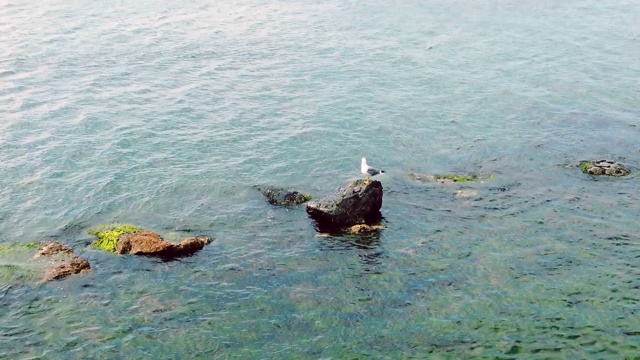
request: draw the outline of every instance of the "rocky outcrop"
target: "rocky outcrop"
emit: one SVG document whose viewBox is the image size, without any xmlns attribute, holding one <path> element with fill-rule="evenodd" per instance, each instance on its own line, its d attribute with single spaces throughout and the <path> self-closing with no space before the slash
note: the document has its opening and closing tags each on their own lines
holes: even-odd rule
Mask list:
<svg viewBox="0 0 640 360">
<path fill-rule="evenodd" d="M 57 242 L 51 242 L 38 251 L 33 257 L 34 260 L 46 258 L 49 263 L 45 269 L 43 279 L 43 281 L 49 281 L 61 279 L 73 274 L 86 273 L 91 271 L 90 265 L 87 261 L 76 256 L 71 249 Z"/>
<path fill-rule="evenodd" d="M 147 256 L 170 257 L 179 257 L 191 255 L 200 250 L 212 241 L 210 237 L 193 237 L 185 239 L 177 244 L 172 243 L 163 239 L 159 234 L 149 231 L 143 231 L 139 232 L 125 234 L 119 239 L 117 244 L 116 253 L 120 254 L 143 255 Z"/>
<path fill-rule="evenodd" d="M 316 201 L 312 201 L 307 204 L 306 210 L 310 217 L 316 220 L 319 225 L 335 227 L 347 227 L 365 222 L 368 219 L 379 214 L 383 198 L 383 189 L 382 184 L 378 181 L 367 181 L 360 179 L 351 183 L 345 188 L 340 188 L 337 193 Z"/>
<path fill-rule="evenodd" d="M 154 232 L 142 229 L 132 225 L 119 225 L 102 225 L 95 230 L 88 232 L 98 238 L 93 245 L 104 250 L 120 254 L 125 254 L 149 256 L 154 256 L 166 258 L 174 258 L 192 255 L 203 248 L 213 240 L 208 237 L 190 237 L 183 240 L 179 243 L 175 243 L 164 240 L 160 235 Z"/>
<path fill-rule="evenodd" d="M 308 194 L 304 194 L 297 191 L 280 187 L 266 187 L 260 189 L 261 193 L 266 197 L 268 202 L 273 205 L 284 206 L 292 206 L 301 204 L 306 202 L 310 200 L 312 196 Z"/>
<path fill-rule="evenodd" d="M 451 174 L 434 174 L 432 175 L 416 173 L 410 173 L 409 178 L 414 181 L 421 182 L 440 183 L 448 185 L 455 183 L 476 182 L 482 182 L 486 180 L 490 180 L 495 177 L 492 175 L 483 176 L 476 174 L 463 175 Z"/>
<path fill-rule="evenodd" d="M 583 172 L 592 175 L 604 175 L 620 177 L 621 176 L 625 176 L 629 174 L 630 170 L 625 167 L 621 164 L 617 162 L 608 160 L 599 160 L 595 161 L 585 161 L 581 162 L 580 166 Z"/>
</svg>

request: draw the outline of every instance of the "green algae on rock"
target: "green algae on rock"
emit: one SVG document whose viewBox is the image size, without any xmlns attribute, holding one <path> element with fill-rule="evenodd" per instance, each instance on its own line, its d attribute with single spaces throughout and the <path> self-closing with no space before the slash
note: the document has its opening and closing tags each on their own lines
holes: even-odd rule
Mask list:
<svg viewBox="0 0 640 360">
<path fill-rule="evenodd" d="M 212 239 L 206 236 L 192 237 L 184 239 L 179 243 L 173 243 L 163 239 L 161 235 L 129 224 L 108 224 L 100 226 L 88 233 L 99 238 L 92 244 L 98 248 L 117 254 L 128 254 L 135 255 L 156 256 L 166 258 L 175 258 L 191 255 L 200 250 L 206 245 L 212 242 Z"/>
<path fill-rule="evenodd" d="M 608 160 L 597 160 L 595 161 L 582 161 L 579 166 L 584 173 L 592 175 L 605 175 L 617 177 L 625 176 L 629 174 L 630 170 L 619 163 L 614 161 Z"/>
<path fill-rule="evenodd" d="M 98 239 L 92 244 L 96 247 L 109 252 L 115 253 L 117 248 L 118 241 L 123 235 L 140 232 L 144 230 L 133 225 L 127 224 L 104 224 L 90 231 L 89 234 L 97 237 Z"/>
<path fill-rule="evenodd" d="M 476 174 L 465 175 L 449 174 L 438 174 L 428 175 L 416 173 L 412 173 L 408 175 L 412 180 L 420 182 L 434 182 L 446 184 L 458 183 L 473 182 L 481 182 L 486 180 L 490 180 L 495 178 L 495 176 L 491 174 L 492 175 L 483 176 Z"/>
</svg>

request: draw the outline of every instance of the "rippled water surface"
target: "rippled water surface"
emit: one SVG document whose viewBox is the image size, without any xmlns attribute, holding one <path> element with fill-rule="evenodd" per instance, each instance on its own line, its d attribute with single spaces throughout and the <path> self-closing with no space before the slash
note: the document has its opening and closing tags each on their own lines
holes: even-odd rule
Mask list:
<svg viewBox="0 0 640 360">
<path fill-rule="evenodd" d="M 25 249 L 0 256 L 0 358 L 87 359 L 110 358 L 391 358 L 634 358 L 640 354 L 640 191 L 638 184 L 640 117 L 640 4 L 636 1 L 340 1 L 327 1 L 139 2 L 133 1 L 55 2 L 3 1 L 0 10 L 0 243 L 25 243 L 57 239 L 91 262 L 93 273 L 42 285 Z M 319 235 L 302 207 L 282 208 L 270 206 L 256 189 L 263 185 L 283 185 L 321 197 L 358 178 L 360 156 L 384 170 L 383 232 L 373 237 Z M 100 223 L 131 222 L 175 240 L 200 233 L 215 240 L 197 255 L 172 262 L 108 254 L 93 248 L 87 231 Z M 587 177 L 577 166 L 582 159 L 617 159 L 632 169 L 632 175 L 620 179 Z M 493 174 L 486 182 L 446 185 L 414 182 L 412 172 Z"/>
</svg>

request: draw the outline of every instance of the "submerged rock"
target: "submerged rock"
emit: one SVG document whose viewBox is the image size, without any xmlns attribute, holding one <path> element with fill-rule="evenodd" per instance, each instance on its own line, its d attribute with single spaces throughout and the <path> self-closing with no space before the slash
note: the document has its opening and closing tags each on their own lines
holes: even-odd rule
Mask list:
<svg viewBox="0 0 640 360">
<path fill-rule="evenodd" d="M 479 192 L 477 190 L 473 189 L 461 189 L 456 191 L 455 195 L 454 195 L 456 199 L 464 199 L 475 198 L 479 196 Z"/>
<path fill-rule="evenodd" d="M 86 273 L 91 272 L 91 268 L 89 262 L 76 256 L 65 261 L 61 262 L 54 266 L 46 269 L 43 277 L 43 281 L 51 281 L 61 279 L 70 275 L 82 273 Z"/>
<path fill-rule="evenodd" d="M 378 231 L 384 229 L 384 226 L 380 225 L 376 225 L 358 224 L 359 225 L 354 225 L 349 228 L 349 231 L 353 234 L 364 234 L 373 233 Z"/>
<path fill-rule="evenodd" d="M 125 254 L 151 256 L 155 256 L 167 258 L 173 258 L 191 255 L 202 249 L 207 244 L 211 243 L 212 239 L 208 237 L 189 237 L 176 244 L 163 239 L 159 234 L 130 225 L 112 225 L 110 226 L 102 226 L 89 233 L 98 237 L 94 245 L 102 249 L 119 254 Z"/>
<path fill-rule="evenodd" d="M 408 177 L 414 181 L 421 182 L 427 182 L 447 184 L 470 182 L 481 182 L 487 180 L 493 179 L 495 177 L 493 175 L 483 176 L 476 174 L 465 175 L 447 174 L 433 174 L 433 175 L 414 173 L 410 173 Z"/>
<path fill-rule="evenodd" d="M 311 200 L 312 196 L 308 194 L 304 194 L 294 190 L 288 190 L 284 188 L 280 187 L 268 187 L 260 189 L 262 194 L 266 197 L 268 202 L 273 205 L 284 206 L 289 206 L 298 205 L 306 202 Z"/>
<path fill-rule="evenodd" d="M 598 160 L 596 161 L 584 161 L 580 163 L 580 167 L 584 173 L 592 175 L 604 175 L 620 177 L 621 176 L 627 176 L 631 171 L 619 163 L 614 161 L 606 160 Z"/>
<path fill-rule="evenodd" d="M 325 226 L 340 227 L 346 227 L 365 222 L 369 217 L 378 215 L 382 205 L 383 193 L 383 189 L 382 184 L 378 181 L 371 181 L 367 183 L 364 179 L 360 179 L 351 183 L 345 188 L 340 188 L 337 193 L 316 201 L 308 202 L 306 212 L 320 224 Z"/>
<path fill-rule="evenodd" d="M 44 272 L 43 281 L 49 281 L 61 279 L 70 275 L 82 273 L 87 273 L 91 271 L 90 264 L 85 260 L 80 258 L 68 247 L 57 242 L 51 242 L 38 251 L 33 257 L 34 260 L 43 258 L 47 258 L 49 263 Z"/>
</svg>

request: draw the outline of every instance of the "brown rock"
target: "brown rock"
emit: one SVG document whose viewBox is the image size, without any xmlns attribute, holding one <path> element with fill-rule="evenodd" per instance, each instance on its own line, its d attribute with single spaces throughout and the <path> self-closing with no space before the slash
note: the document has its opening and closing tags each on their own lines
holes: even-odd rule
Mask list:
<svg viewBox="0 0 640 360">
<path fill-rule="evenodd" d="M 182 240 L 178 245 L 165 240 L 157 233 L 149 231 L 143 231 L 136 233 L 132 233 L 124 235 L 119 239 L 117 246 L 116 253 L 121 254 L 127 254 L 166 257 L 178 257 L 191 255 L 202 249 L 204 246 L 212 241 L 210 237 L 192 237 Z"/>
<path fill-rule="evenodd" d="M 208 237 L 191 237 L 183 240 L 178 244 L 174 246 L 172 252 L 174 256 L 184 256 L 193 254 L 198 251 L 202 249 L 207 244 L 211 243 L 212 239 Z"/>
<path fill-rule="evenodd" d="M 595 175 L 603 175 L 605 172 L 606 171 L 602 168 L 598 167 L 590 167 L 587 171 L 588 174 Z"/>
<path fill-rule="evenodd" d="M 35 259 L 45 256 L 53 256 L 59 254 L 69 254 L 75 256 L 72 250 L 68 247 L 58 242 L 54 241 L 46 245 L 36 253 L 32 258 Z"/>
<path fill-rule="evenodd" d="M 91 268 L 88 261 L 75 256 L 65 261 L 54 261 L 55 265 L 46 269 L 44 274 L 43 281 L 50 281 L 54 280 L 61 279 L 67 276 L 80 273 L 86 273 L 91 272 Z"/>
<path fill-rule="evenodd" d="M 116 253 L 121 254 L 144 255 L 162 255 L 175 245 L 163 239 L 159 234 L 149 231 L 141 231 L 143 232 L 124 234 L 118 241 Z"/>
<path fill-rule="evenodd" d="M 70 248 L 57 242 L 52 242 L 46 245 L 33 256 L 33 259 L 49 258 L 49 265 L 45 270 L 43 278 L 43 281 L 49 281 L 61 279 L 70 275 L 81 273 L 86 273 L 91 271 L 90 265 L 87 261 L 76 256 Z"/>
<path fill-rule="evenodd" d="M 617 177 L 625 176 L 630 174 L 630 170 L 621 164 L 615 161 L 609 160 L 599 160 L 595 161 L 582 161 L 580 164 L 582 171 L 588 174 L 593 175 L 605 175 Z"/>
<path fill-rule="evenodd" d="M 356 234 L 363 234 L 370 233 L 378 231 L 385 228 L 381 225 L 375 225 L 359 224 L 357 225 L 351 226 L 349 229 L 351 233 Z"/>
</svg>

